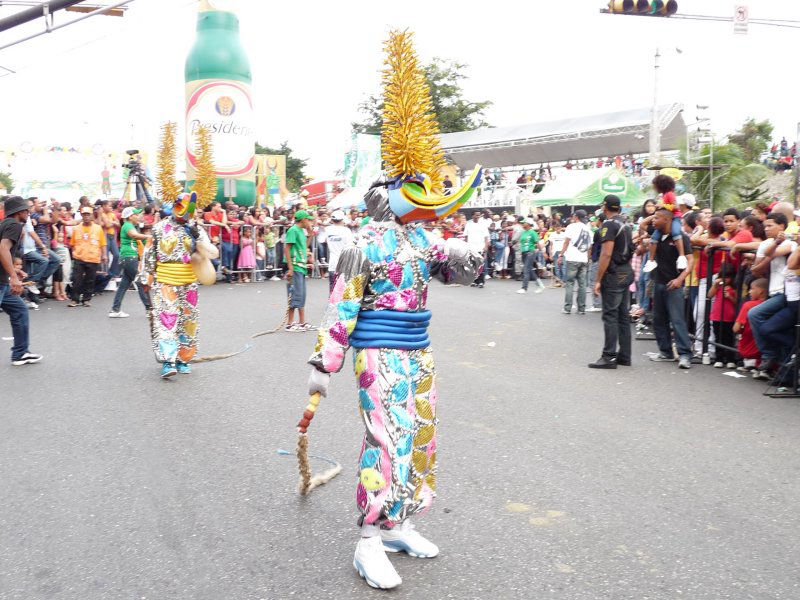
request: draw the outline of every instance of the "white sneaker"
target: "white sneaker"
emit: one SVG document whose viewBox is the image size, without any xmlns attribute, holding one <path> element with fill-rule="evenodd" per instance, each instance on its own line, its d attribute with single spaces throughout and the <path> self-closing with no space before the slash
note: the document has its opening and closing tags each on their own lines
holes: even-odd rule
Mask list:
<svg viewBox="0 0 800 600">
<path fill-rule="evenodd" d="M 403 582 L 386 555 L 380 536 L 371 537 L 362 537 L 357 544 L 353 564 L 360 576 L 364 578 L 370 587 L 381 589 L 393 589 Z"/>
<path fill-rule="evenodd" d="M 26 286 L 27 290 L 33 294 L 36 295 L 40 295 L 40 291 L 38 287 L 35 285 L 28 285 L 30 286 Z"/>
<path fill-rule="evenodd" d="M 120 311 L 118 312 L 110 312 L 108 316 L 110 317 L 108 318 L 128 318 L 130 315 L 124 312 Z"/>
<path fill-rule="evenodd" d="M 657 264 L 655 260 L 651 260 L 646 263 L 642 270 L 643 273 L 648 273 L 656 269 L 657 268 Z"/>
<path fill-rule="evenodd" d="M 270 278 L 270 281 L 280 281 L 281 279 L 281 278 L 277 276 L 274 276 Z"/>
<path fill-rule="evenodd" d="M 732 369 L 737 368 L 737 364 L 733 362 L 728 362 L 726 366 L 727 368 Z"/>
<path fill-rule="evenodd" d="M 104 287 L 104 291 L 116 291 L 118 286 L 117 287 L 117 282 L 113 279 L 111 279 L 107 284 L 105 288 Z"/>
<path fill-rule="evenodd" d="M 31 364 L 39 362 L 43 359 L 43 356 L 38 354 L 27 352 L 19 359 L 11 361 L 13 366 L 21 366 L 27 364 Z"/>
<path fill-rule="evenodd" d="M 381 530 L 380 535 L 384 547 L 387 552 L 396 552 L 405 551 L 409 556 L 420 558 L 432 558 L 438 555 L 439 551 L 438 547 L 416 531 L 410 520 L 407 520 L 402 523 L 389 530 Z"/>
<path fill-rule="evenodd" d="M 593 307 L 588 307 L 586 310 L 586 312 L 602 312 L 602 309 L 597 307 L 591 306 Z"/>
<path fill-rule="evenodd" d="M 718 361 L 714 363 L 713 367 L 716 368 L 722 368 L 724 367 L 724 363 L 720 361 Z"/>
<path fill-rule="evenodd" d="M 526 291 L 528 290 L 520 288 L 522 289 L 517 290 L 516 294 L 517 293 L 520 294 L 524 294 L 528 292 Z"/>
<path fill-rule="evenodd" d="M 679 270 L 683 270 L 687 268 L 688 264 L 688 260 L 687 260 L 686 256 L 679 256 L 677 260 L 676 265 Z"/>
<path fill-rule="evenodd" d="M 539 294 L 542 293 L 545 288 L 543 288 L 545 287 L 540 285 L 535 288 L 534 291 L 535 294 Z"/>
</svg>

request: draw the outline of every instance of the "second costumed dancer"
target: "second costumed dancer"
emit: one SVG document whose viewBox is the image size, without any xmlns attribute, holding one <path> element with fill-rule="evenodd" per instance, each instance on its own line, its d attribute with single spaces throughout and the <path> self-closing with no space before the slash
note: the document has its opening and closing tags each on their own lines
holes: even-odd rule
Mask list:
<svg viewBox="0 0 800 600">
<path fill-rule="evenodd" d="M 336 278 L 310 363 L 309 394 L 327 395 L 330 374 L 341 370 L 347 349 L 353 346 L 359 408 L 366 429 L 361 448 L 356 496 L 361 537 L 355 551 L 354 566 L 371 587 L 389 589 L 401 584 L 401 579 L 385 553 L 403 551 L 414 557 L 431 558 L 439 553 L 438 547 L 415 530 L 409 518 L 426 512 L 435 497 L 437 456 L 435 367 L 427 331 L 432 313 L 426 309 L 431 268 L 448 271 L 451 282 L 472 283 L 483 261 L 460 239 L 434 240 L 418 223 L 445 218 L 467 202 L 480 182 L 480 167 L 476 167 L 462 189 L 449 196 L 441 195 L 441 168 L 444 164 L 430 101 L 430 93 L 419 68 L 409 32 L 392 32 L 387 43 L 382 151 L 389 179 L 374 183 L 364 200 L 372 221 L 360 230 L 358 244 L 344 250 L 339 258 Z M 306 431 L 318 403 L 317 398 L 300 423 L 301 434 Z"/>
</svg>

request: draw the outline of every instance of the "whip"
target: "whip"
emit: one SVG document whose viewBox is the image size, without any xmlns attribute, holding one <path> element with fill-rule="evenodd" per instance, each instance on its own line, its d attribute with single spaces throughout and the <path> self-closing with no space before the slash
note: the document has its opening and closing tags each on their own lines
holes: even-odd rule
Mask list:
<svg viewBox="0 0 800 600">
<path fill-rule="evenodd" d="M 298 490 L 301 495 L 306 495 L 315 488 L 328 482 L 342 471 L 341 464 L 329 459 L 312 455 L 312 457 L 321 459 L 334 465 L 320 474 L 312 476 L 311 468 L 309 462 L 307 430 L 320 402 L 321 396 L 318 392 L 311 396 L 303 414 L 303 418 L 298 422 L 298 441 L 296 450 L 300 479 Z"/>
</svg>

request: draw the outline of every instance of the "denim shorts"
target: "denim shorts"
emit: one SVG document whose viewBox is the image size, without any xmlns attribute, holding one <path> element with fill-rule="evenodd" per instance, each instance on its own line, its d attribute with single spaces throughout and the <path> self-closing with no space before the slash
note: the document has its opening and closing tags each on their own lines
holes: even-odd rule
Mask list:
<svg viewBox="0 0 800 600">
<path fill-rule="evenodd" d="M 287 284 L 290 308 L 304 308 L 306 299 L 306 275 L 295 270 L 291 281 Z"/>
</svg>

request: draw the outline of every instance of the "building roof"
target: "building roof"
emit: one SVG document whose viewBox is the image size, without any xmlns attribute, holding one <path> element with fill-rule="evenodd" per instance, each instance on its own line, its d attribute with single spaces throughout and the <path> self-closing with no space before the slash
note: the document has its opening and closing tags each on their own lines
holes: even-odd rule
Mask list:
<svg viewBox="0 0 800 600">
<path fill-rule="evenodd" d="M 618 155 L 645 153 L 649 150 L 651 108 L 646 108 L 511 127 L 483 128 L 472 131 L 442 134 L 441 143 L 446 155 L 461 168 L 471 168 L 477 163 L 487 167 L 498 167 L 539 164 Z M 659 118 L 661 133 L 661 149 L 667 151 L 677 149 L 687 133 L 682 116 L 682 104 L 671 104 L 659 107 Z"/>
</svg>

